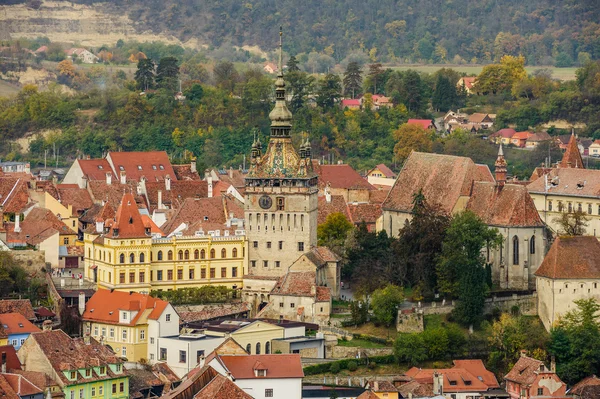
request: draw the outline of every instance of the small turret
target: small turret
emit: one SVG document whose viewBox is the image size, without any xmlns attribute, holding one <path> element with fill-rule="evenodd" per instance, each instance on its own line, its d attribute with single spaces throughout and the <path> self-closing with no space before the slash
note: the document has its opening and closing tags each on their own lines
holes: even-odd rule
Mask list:
<svg viewBox="0 0 600 399">
<path fill-rule="evenodd" d="M 507 163 L 504 157 L 502 145 L 501 143 L 500 145 L 497 159 L 495 163 L 495 178 L 497 183 L 501 188 L 505 184 L 507 176 Z"/>
</svg>

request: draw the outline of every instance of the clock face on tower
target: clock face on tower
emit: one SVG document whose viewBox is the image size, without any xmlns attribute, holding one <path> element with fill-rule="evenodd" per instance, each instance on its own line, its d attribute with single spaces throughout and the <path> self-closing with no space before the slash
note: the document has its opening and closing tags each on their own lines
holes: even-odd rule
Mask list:
<svg viewBox="0 0 600 399">
<path fill-rule="evenodd" d="M 272 205 L 272 201 L 271 197 L 267 196 L 268 195 L 264 195 L 259 198 L 259 206 L 263 209 L 269 209 Z"/>
</svg>

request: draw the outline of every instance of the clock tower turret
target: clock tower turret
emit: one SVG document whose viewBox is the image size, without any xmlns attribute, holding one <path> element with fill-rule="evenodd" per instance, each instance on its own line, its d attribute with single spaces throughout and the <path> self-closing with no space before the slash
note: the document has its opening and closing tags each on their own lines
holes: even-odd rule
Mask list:
<svg viewBox="0 0 600 399">
<path fill-rule="evenodd" d="M 283 76 L 282 51 L 282 32 L 280 28 L 279 58 L 278 73 L 276 83 L 275 105 L 269 116 L 271 121 L 270 138 L 264 153 L 258 149 L 256 144 L 252 147 L 251 165 L 245 180 L 245 217 L 247 225 L 246 232 L 249 242 L 248 275 L 277 277 L 285 274 L 289 266 L 303 254 L 317 244 L 317 212 L 318 178 L 312 167 L 310 144 L 307 138 L 302 144 L 302 151 L 299 155 L 292 143 L 291 135 L 292 123 L 292 114 L 287 107 L 285 96 L 285 82 Z"/>
</svg>

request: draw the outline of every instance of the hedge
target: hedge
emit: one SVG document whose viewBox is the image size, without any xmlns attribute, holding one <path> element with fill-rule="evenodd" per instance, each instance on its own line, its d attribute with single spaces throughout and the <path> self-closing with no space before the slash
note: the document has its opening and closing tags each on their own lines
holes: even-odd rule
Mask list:
<svg viewBox="0 0 600 399">
<path fill-rule="evenodd" d="M 372 356 L 374 357 L 355 359 L 356 358 L 342 359 L 337 361 L 326 363 L 322 363 L 314 365 L 308 366 L 303 369 L 305 376 L 329 373 L 331 368 L 332 363 L 338 364 L 341 370 L 347 370 L 349 362 L 355 362 L 358 366 L 362 366 L 367 365 L 367 362 L 374 362 L 378 364 L 391 364 L 396 362 L 396 359 L 394 355 L 387 355 L 385 356 Z"/>
</svg>

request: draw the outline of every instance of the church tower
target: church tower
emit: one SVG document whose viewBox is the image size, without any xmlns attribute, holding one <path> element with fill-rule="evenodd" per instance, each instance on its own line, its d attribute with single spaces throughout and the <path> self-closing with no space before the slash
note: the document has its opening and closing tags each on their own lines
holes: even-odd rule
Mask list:
<svg viewBox="0 0 600 399">
<path fill-rule="evenodd" d="M 318 178 L 312 167 L 310 143 L 308 139 L 301 144 L 300 155 L 293 146 L 291 137 L 292 115 L 286 105 L 282 58 L 282 32 L 280 28 L 279 59 L 278 74 L 275 86 L 276 103 L 269 116 L 271 121 L 270 138 L 264 153 L 260 138 L 255 138 L 251 152 L 250 167 L 245 180 L 245 217 L 247 225 L 246 232 L 249 243 L 249 255 L 248 274 L 252 276 L 267 276 L 276 277 L 284 275 L 291 264 L 312 247 L 317 245 L 317 212 Z"/>
</svg>

